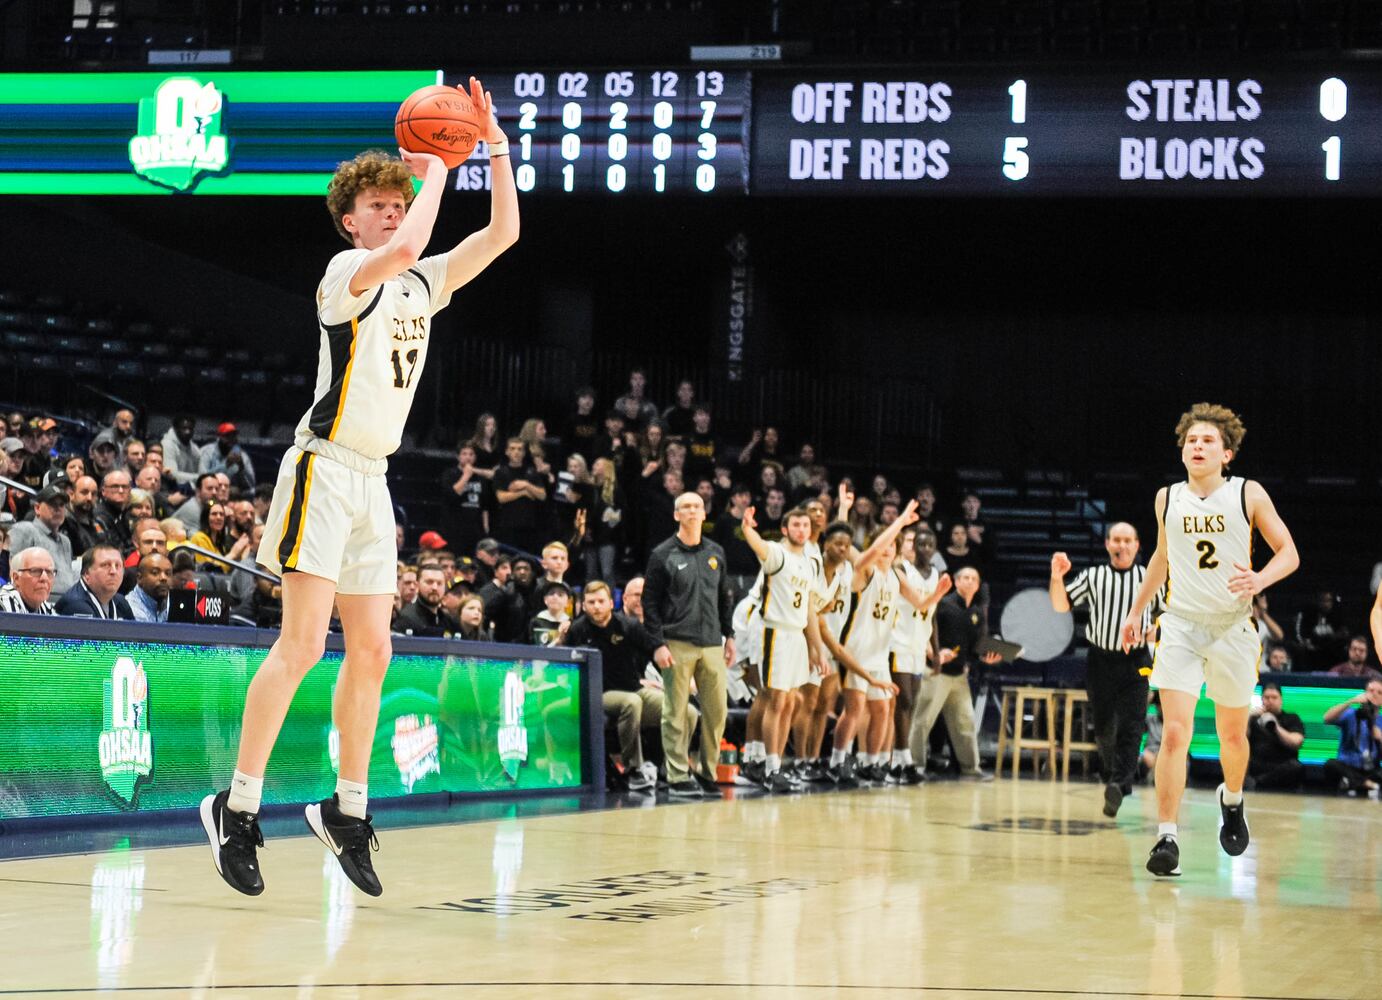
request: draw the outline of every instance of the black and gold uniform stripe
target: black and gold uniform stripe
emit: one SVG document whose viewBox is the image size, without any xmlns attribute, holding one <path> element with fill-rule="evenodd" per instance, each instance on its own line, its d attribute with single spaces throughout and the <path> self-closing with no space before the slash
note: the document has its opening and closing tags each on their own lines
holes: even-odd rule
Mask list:
<svg viewBox="0 0 1382 1000">
<path fill-rule="evenodd" d="M 385 286 L 381 285 L 368 306 L 357 316 L 344 323 L 321 325 L 327 339 L 331 372 L 330 382 L 322 397 L 315 402 L 309 414 L 308 427 L 317 436 L 332 440 L 340 423 L 348 391 L 358 337 L 359 325 L 374 311 L 382 296 Z"/>
<path fill-rule="evenodd" d="M 774 641 L 777 630 L 771 627 L 764 626 L 762 673 L 762 681 L 765 688 L 770 685 L 771 672 L 773 663 Z"/>
<path fill-rule="evenodd" d="M 285 572 L 296 568 L 305 528 L 306 509 L 312 485 L 314 454 L 304 452 L 298 456 L 291 500 L 288 507 L 277 555 L 280 565 Z"/>
</svg>

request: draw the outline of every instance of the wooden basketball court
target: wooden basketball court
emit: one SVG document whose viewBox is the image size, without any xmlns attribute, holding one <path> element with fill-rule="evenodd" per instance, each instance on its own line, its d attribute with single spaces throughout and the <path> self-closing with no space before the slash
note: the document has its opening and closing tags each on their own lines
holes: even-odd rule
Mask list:
<svg viewBox="0 0 1382 1000">
<path fill-rule="evenodd" d="M 1376 802 L 1259 794 L 1248 797 L 1253 844 L 1238 860 L 1220 853 L 1212 792 L 1190 791 L 1182 816 L 1182 879 L 1157 883 L 1142 867 L 1156 830 L 1150 789 L 1140 788 L 1115 823 L 1101 817 L 1099 785 L 1004 779 L 988 785 L 934 782 L 924 786 L 774 798 L 730 792 L 724 802 L 652 805 L 627 796 L 606 809 L 381 830 L 384 897 L 373 900 L 353 890 L 316 839 L 273 835 L 260 855 L 268 888 L 257 900 L 238 896 L 215 876 L 206 844 L 144 849 L 139 832 L 117 850 L 0 862 L 0 996 L 50 996 L 110 991 L 143 997 L 494 997 L 498 998 L 915 997 L 931 1000 L 1192 997 L 1332 1000 L 1381 996 L 1372 943 L 1382 896 Z"/>
</svg>

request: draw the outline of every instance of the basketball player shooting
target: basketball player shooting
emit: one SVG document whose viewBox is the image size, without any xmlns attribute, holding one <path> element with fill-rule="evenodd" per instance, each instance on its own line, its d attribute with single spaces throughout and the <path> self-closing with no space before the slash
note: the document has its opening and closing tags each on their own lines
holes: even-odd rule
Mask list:
<svg viewBox="0 0 1382 1000">
<path fill-rule="evenodd" d="M 344 630 L 345 653 L 334 695 L 333 718 L 340 735 L 340 761 L 335 795 L 306 807 L 306 821 L 358 888 L 375 897 L 383 892 L 369 853 L 378 847 L 367 810 L 367 777 L 383 682 L 391 657 L 390 624 L 397 560 L 393 511 L 385 476 L 386 458 L 398 448 L 431 340 L 430 319 L 466 284 L 518 240 L 519 208 L 505 135 L 494 117 L 491 97 L 473 77 L 468 91 L 489 150 L 492 177 L 491 222 L 446 253 L 424 258 L 447 180 L 447 167 L 435 154 L 402 152 L 401 160 L 374 149 L 339 165 L 328 187 L 327 204 L 338 232 L 351 247 L 332 258 L 316 293 L 321 345 L 314 399 L 282 461 L 257 560 L 282 576 L 283 619 L 280 634 L 248 688 L 236 768 L 228 790 L 206 797 L 199 807 L 217 871 L 234 890 L 255 896 L 265 889 L 255 851 L 264 841 L 257 821 L 266 766 L 293 696 L 305 675 L 322 657 L 334 601 Z M 415 197 L 413 179 L 423 182 Z"/>
<path fill-rule="evenodd" d="M 1188 479 L 1158 491 L 1155 502 L 1159 538 L 1141 587 L 1121 627 L 1124 652 L 1142 643 L 1142 613 L 1165 581 L 1168 589 L 1150 685 L 1159 690 L 1164 721 L 1163 740 L 1156 766 L 1159 836 L 1146 865 L 1157 876 L 1180 875 L 1177 816 L 1185 785 L 1187 756 L 1195 707 L 1202 685 L 1213 703 L 1224 779 L 1217 792 L 1222 818 L 1219 841 L 1227 855 L 1240 856 L 1250 843 L 1242 788 L 1250 755 L 1246 735 L 1261 649 L 1251 617 L 1252 597 L 1297 570 L 1300 561 L 1291 535 L 1260 484 L 1225 474 L 1246 433 L 1239 417 L 1226 407 L 1201 402 L 1182 415 L 1176 430 Z M 1251 566 L 1251 540 L 1255 528 L 1275 553 L 1259 572 Z"/>
</svg>

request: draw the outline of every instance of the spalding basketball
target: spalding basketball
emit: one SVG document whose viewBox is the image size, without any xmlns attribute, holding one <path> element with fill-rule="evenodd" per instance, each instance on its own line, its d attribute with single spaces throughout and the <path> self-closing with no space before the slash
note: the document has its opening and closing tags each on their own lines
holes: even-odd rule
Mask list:
<svg viewBox="0 0 1382 1000">
<path fill-rule="evenodd" d="M 457 167 L 467 159 L 484 133 L 486 123 L 468 94 L 455 87 L 432 85 L 417 90 L 401 104 L 395 119 L 395 136 L 400 147 L 412 153 L 430 153 L 439 156 L 449 169 Z"/>
</svg>

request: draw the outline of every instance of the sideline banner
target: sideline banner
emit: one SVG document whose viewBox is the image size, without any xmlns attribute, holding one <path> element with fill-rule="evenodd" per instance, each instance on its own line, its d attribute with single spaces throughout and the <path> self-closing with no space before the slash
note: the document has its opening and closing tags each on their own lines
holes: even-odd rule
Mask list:
<svg viewBox="0 0 1382 1000">
<path fill-rule="evenodd" d="M 5 693 L 0 699 L 0 819 L 110 814 L 195 807 L 205 794 L 224 785 L 234 766 L 245 692 L 274 634 L 215 626 L 158 626 L 48 619 L 45 628 L 69 634 L 15 634 L 19 627 L 38 628 L 27 616 L 0 616 L 0 662 L 4 662 Z M 592 664 L 575 662 L 574 651 L 488 646 L 472 651 L 453 641 L 399 639 L 385 684 L 368 780 L 372 799 L 441 792 L 488 793 L 582 788 L 594 781 L 588 727 Z M 338 647 L 309 673 L 293 702 L 266 774 L 265 803 L 295 803 L 328 797 L 335 787 L 340 738 L 331 721 L 331 706 L 342 655 Z M 567 661 L 520 658 L 527 653 L 563 656 Z"/>
</svg>

